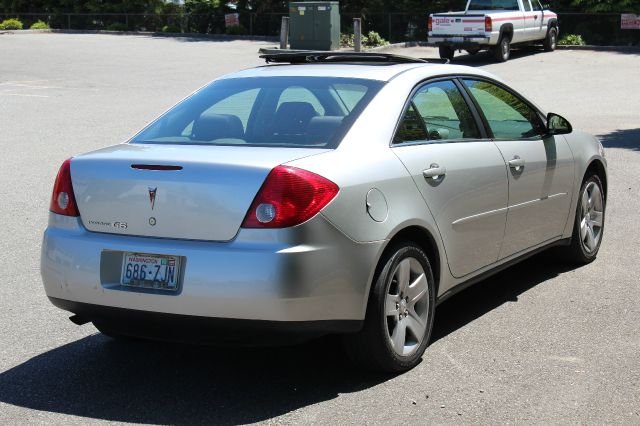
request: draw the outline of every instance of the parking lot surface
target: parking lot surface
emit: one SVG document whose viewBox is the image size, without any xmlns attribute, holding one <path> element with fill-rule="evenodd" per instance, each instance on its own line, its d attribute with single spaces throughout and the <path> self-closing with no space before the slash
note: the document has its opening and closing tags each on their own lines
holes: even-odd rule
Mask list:
<svg viewBox="0 0 640 426">
<path fill-rule="evenodd" d="M 325 338 L 299 346 L 251 349 L 217 348 L 135 341 L 123 344 L 100 335 L 90 324 L 78 328 L 47 301 L 39 276 L 40 239 L 46 223 L 51 188 L 60 162 L 75 154 L 121 142 L 169 106 L 218 75 L 261 64 L 256 51 L 273 43 L 78 34 L 0 34 L 0 209 L 1 269 L 0 300 L 0 424 L 50 423 L 77 424 L 112 422 L 172 424 L 285 423 L 356 424 L 523 424 L 640 424 L 640 225 L 640 54 L 566 50 L 553 52 L 515 51 L 509 63 L 495 64 L 488 55 L 460 56 L 457 63 L 482 67 L 499 75 L 545 109 L 567 116 L 575 128 L 597 134 L 604 143 L 609 164 L 609 191 L 604 241 L 596 262 L 579 268 L 558 264 L 552 255 L 543 253 L 484 281 L 441 305 L 437 312 L 433 340 L 420 365 L 404 375 L 388 376 L 365 373 L 346 362 L 335 338 Z M 438 56 L 433 48 L 394 49 L 393 52 L 421 57 Z"/>
</svg>

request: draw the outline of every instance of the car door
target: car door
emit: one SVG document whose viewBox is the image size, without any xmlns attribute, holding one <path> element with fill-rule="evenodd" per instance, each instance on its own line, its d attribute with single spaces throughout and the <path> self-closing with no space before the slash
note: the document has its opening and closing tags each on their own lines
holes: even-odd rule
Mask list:
<svg viewBox="0 0 640 426">
<path fill-rule="evenodd" d="M 545 127 L 538 111 L 522 98 L 498 83 L 486 80 L 462 80 L 479 107 L 495 144 L 499 149 L 508 165 L 509 198 L 507 220 L 503 245 L 499 257 L 504 258 L 562 235 L 568 217 L 573 188 L 574 166 L 572 152 L 563 136 L 544 136 Z"/>
<path fill-rule="evenodd" d="M 497 261 L 504 233 L 508 196 L 506 166 L 498 148 L 487 138 L 467 102 L 466 96 L 458 82 L 448 79 L 425 83 L 414 91 L 394 137 L 392 149 L 410 173 L 436 223 L 444 244 L 450 270 L 455 277 L 461 277 Z"/>
<path fill-rule="evenodd" d="M 535 25 L 534 21 L 534 17 L 532 13 L 531 14 L 532 8 L 529 0 L 521 0 L 522 4 L 523 17 L 524 27 L 524 35 L 522 41 L 530 40 L 534 38 Z"/>
<path fill-rule="evenodd" d="M 540 40 L 546 38 L 546 32 L 547 28 L 544 24 L 544 20 L 543 9 L 539 0 L 531 0 L 532 12 L 534 15 L 532 31 L 532 40 Z"/>
</svg>

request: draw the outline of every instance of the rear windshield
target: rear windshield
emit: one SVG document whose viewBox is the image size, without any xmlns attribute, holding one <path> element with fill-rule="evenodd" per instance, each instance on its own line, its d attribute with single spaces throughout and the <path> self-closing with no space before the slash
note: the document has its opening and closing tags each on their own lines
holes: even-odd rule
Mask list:
<svg viewBox="0 0 640 426">
<path fill-rule="evenodd" d="M 467 10 L 512 10 L 516 11 L 520 9 L 519 8 L 517 0 L 470 0 Z"/>
<path fill-rule="evenodd" d="M 194 94 L 170 110 L 129 141 L 135 143 L 232 145 L 245 146 L 304 147 L 334 148 L 367 104 L 382 86 L 382 82 L 370 80 L 317 77 L 255 77 L 251 78 L 225 79 L 214 82 Z"/>
</svg>

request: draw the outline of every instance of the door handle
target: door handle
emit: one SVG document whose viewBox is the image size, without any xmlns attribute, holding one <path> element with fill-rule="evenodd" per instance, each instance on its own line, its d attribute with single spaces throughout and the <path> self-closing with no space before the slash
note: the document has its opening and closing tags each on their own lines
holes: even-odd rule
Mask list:
<svg viewBox="0 0 640 426">
<path fill-rule="evenodd" d="M 432 163 L 428 169 L 423 170 L 423 176 L 426 178 L 431 178 L 435 180 L 439 178 L 440 176 L 444 176 L 446 173 L 446 169 L 445 167 L 441 167 L 437 164 L 436 163 Z"/>
<path fill-rule="evenodd" d="M 517 155 L 515 155 L 512 159 L 508 161 L 508 163 L 509 167 L 513 169 L 517 172 L 519 172 L 522 167 L 523 169 L 525 164 L 525 160 L 521 158 Z"/>
</svg>

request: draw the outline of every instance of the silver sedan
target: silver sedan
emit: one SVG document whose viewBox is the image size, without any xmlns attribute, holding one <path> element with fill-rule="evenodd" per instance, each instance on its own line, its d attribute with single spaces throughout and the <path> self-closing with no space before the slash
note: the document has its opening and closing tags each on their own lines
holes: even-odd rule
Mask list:
<svg viewBox="0 0 640 426">
<path fill-rule="evenodd" d="M 74 314 L 71 318 L 77 324 L 92 322 L 100 331 L 115 338 L 130 336 L 222 344 L 250 344 L 341 333 L 348 353 L 360 365 L 385 371 L 403 371 L 416 365 L 428 345 L 437 304 L 468 285 L 541 250 L 556 246 L 569 261 L 588 263 L 596 257 L 603 235 L 607 185 L 606 163 L 602 146 L 595 137 L 573 130 L 567 120 L 554 113 L 546 114 L 495 76 L 481 70 L 381 54 L 306 53 L 265 56 L 272 65 L 241 71 L 213 81 L 170 109 L 127 142 L 65 160 L 56 179 L 42 249 L 41 271 L 46 293 L 53 304 Z"/>
</svg>

